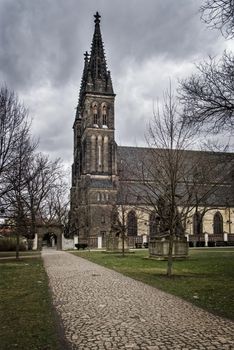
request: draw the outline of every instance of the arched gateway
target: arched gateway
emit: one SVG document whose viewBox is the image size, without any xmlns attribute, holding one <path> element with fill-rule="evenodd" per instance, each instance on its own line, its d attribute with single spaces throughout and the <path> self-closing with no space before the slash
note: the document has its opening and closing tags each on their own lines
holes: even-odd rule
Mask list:
<svg viewBox="0 0 234 350">
<path fill-rule="evenodd" d="M 37 249 L 41 249 L 42 247 L 42 242 L 44 241 L 48 242 L 48 246 L 51 241 L 51 246 L 53 246 L 56 242 L 57 250 L 61 250 L 62 248 L 62 242 L 63 226 L 58 224 L 47 224 L 49 225 L 44 224 L 37 226 Z"/>
</svg>

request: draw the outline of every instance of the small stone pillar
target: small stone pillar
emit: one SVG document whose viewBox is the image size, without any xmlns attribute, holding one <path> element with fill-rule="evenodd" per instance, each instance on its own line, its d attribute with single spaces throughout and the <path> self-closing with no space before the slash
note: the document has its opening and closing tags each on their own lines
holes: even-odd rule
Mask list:
<svg viewBox="0 0 234 350">
<path fill-rule="evenodd" d="M 208 233 L 206 233 L 204 234 L 205 242 L 205 247 L 209 246 L 208 245 L 209 237 Z"/>
<path fill-rule="evenodd" d="M 98 236 L 98 249 L 101 249 L 102 247 L 102 236 Z"/>
<path fill-rule="evenodd" d="M 74 247 L 76 243 L 77 245 L 78 243 L 78 235 L 74 235 Z"/>
<path fill-rule="evenodd" d="M 38 234 L 36 233 L 33 241 L 33 245 L 32 250 L 37 250 L 38 248 Z"/>
</svg>

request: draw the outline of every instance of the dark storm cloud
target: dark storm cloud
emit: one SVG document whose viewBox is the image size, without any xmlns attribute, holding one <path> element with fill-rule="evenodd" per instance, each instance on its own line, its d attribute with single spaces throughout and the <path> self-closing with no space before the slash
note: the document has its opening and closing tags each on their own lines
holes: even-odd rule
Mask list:
<svg viewBox="0 0 234 350">
<path fill-rule="evenodd" d="M 80 66 L 81 60 L 80 54 L 77 60 L 77 51 L 76 42 L 79 47 L 79 37 L 82 34 L 78 30 L 77 22 L 82 26 L 82 21 L 78 21 L 75 11 L 72 11 L 72 7 L 67 5 L 67 1 L 51 1 L 45 0 L 41 1 L 31 0 L 6 0 L 1 5 L 1 44 L 0 65 L 4 78 L 11 84 L 19 88 L 29 88 L 33 85 L 39 84 L 44 80 L 49 80 L 56 84 L 60 83 L 65 83 L 70 79 L 75 63 Z M 73 38 L 78 38 L 75 42 Z"/>
<path fill-rule="evenodd" d="M 209 54 L 219 54 L 220 46 L 217 33 L 206 29 L 200 21 L 198 11 L 201 0 L 116 0 L 0 0 L 0 80 L 16 91 L 29 107 L 33 119 L 33 131 L 40 137 L 42 150 L 67 158 L 72 156 L 72 146 L 71 129 L 74 117 L 74 111 L 77 101 L 83 62 L 83 54 L 85 50 L 89 51 L 93 32 L 93 14 L 98 10 L 102 15 L 101 26 L 106 52 L 108 65 L 111 70 L 115 90 L 117 94 L 116 105 L 117 135 L 122 144 L 130 143 L 137 139 L 143 138 L 143 123 L 152 112 L 152 101 L 162 94 L 162 90 L 168 82 L 168 76 L 176 77 L 180 75 L 184 76 L 189 70 L 188 62 L 194 62 Z M 133 129 L 131 136 L 125 126 L 126 121 Z"/>
<path fill-rule="evenodd" d="M 174 1 L 170 0 L 124 1 L 126 0 L 115 1 L 39 0 L 3 0 L 1 4 L 1 44 L 0 65 L 3 77 L 16 87 L 29 87 L 47 79 L 54 84 L 60 84 L 65 83 L 80 71 L 83 50 L 90 49 L 92 30 L 92 14 L 99 8 L 103 17 L 102 24 L 103 34 L 110 60 L 113 67 L 117 64 L 117 70 L 122 62 L 127 56 L 132 55 L 138 60 L 143 60 L 154 55 L 166 54 L 175 59 L 192 55 L 199 50 L 207 49 L 208 44 L 207 37 L 211 35 L 210 31 L 205 35 L 197 27 L 201 25 L 197 14 L 199 1 L 180 0 Z"/>
</svg>

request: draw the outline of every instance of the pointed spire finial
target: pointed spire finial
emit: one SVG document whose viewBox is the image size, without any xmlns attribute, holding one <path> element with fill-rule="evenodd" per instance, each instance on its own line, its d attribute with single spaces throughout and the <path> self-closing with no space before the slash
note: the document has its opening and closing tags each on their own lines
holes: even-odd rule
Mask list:
<svg viewBox="0 0 234 350">
<path fill-rule="evenodd" d="M 95 24 L 99 24 L 100 23 L 100 19 L 101 17 L 99 13 L 98 14 L 98 10 L 94 16 L 95 18 L 95 22 L 94 20 Z"/>
<path fill-rule="evenodd" d="M 82 106 L 85 94 L 87 92 L 114 94 L 112 84 L 110 73 L 107 71 L 107 67 L 104 49 L 100 27 L 100 15 L 97 11 L 94 16 L 95 20 L 95 25 L 93 37 L 91 47 L 91 52 L 89 53 L 86 51 L 84 54 L 84 67 L 82 76 L 79 96 L 78 109 L 80 110 Z"/>
<path fill-rule="evenodd" d="M 89 57 L 89 55 L 87 51 L 84 53 L 84 58 L 85 62 L 87 62 Z"/>
</svg>

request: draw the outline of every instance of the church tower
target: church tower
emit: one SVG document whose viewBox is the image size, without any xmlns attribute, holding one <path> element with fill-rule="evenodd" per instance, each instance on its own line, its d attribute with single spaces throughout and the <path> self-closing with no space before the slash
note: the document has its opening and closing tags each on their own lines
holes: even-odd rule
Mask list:
<svg viewBox="0 0 234 350">
<path fill-rule="evenodd" d="M 84 53 L 84 65 L 77 109 L 73 127 L 74 131 L 74 161 L 72 167 L 71 210 L 71 221 L 72 231 L 79 235 L 79 240 L 87 243 L 92 246 L 96 246 L 97 237 L 104 239 L 106 235 L 110 230 L 110 212 L 116 200 L 117 171 L 116 167 L 116 147 L 114 131 L 114 105 L 115 95 L 113 90 L 110 72 L 107 67 L 100 27 L 100 16 L 98 12 L 94 15 L 95 19 L 95 27 L 92 41 L 90 54 Z"/>
</svg>

